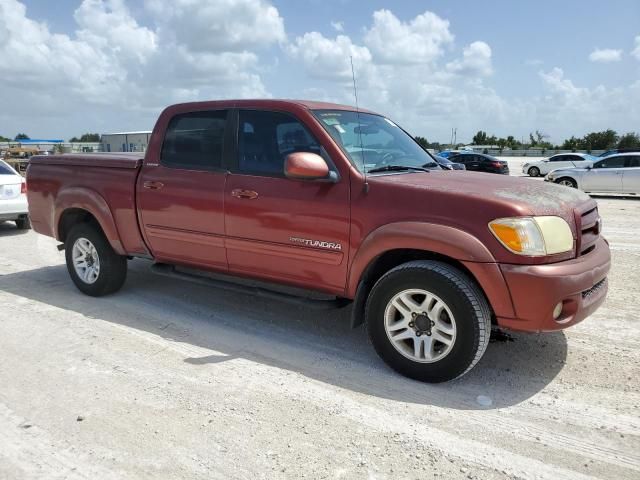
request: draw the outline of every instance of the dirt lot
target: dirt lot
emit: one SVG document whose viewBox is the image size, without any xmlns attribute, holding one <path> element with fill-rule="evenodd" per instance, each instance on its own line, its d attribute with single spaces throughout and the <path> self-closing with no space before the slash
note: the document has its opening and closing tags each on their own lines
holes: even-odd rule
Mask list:
<svg viewBox="0 0 640 480">
<path fill-rule="evenodd" d="M 83 296 L 72 286 L 54 241 L 31 233 L 18 233 L 11 223 L 0 224 L 0 479 L 49 478 L 191 478 L 214 479 L 295 478 L 396 479 L 455 478 L 639 479 L 640 469 L 640 199 L 598 198 L 613 253 L 610 295 L 604 307 L 588 320 L 562 334 L 515 335 L 512 342 L 492 343 L 480 364 L 462 380 L 435 386 L 410 381 L 390 371 L 368 346 L 363 329 L 350 330 L 344 313 L 312 311 L 154 276 L 145 261 L 132 261 L 126 288 L 112 297 L 95 299 Z"/>
</svg>

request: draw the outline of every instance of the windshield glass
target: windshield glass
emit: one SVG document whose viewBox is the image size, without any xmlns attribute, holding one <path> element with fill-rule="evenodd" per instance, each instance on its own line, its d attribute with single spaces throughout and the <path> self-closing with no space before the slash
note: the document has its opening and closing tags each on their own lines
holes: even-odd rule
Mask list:
<svg viewBox="0 0 640 480">
<path fill-rule="evenodd" d="M 313 112 L 329 133 L 349 157 L 352 162 L 361 172 L 366 169 L 367 172 L 381 167 L 390 166 L 422 167 L 439 169 L 438 165 L 430 155 L 409 135 L 389 119 L 378 115 L 363 113 L 358 114 L 354 111 L 330 110 L 317 110 Z"/>
</svg>

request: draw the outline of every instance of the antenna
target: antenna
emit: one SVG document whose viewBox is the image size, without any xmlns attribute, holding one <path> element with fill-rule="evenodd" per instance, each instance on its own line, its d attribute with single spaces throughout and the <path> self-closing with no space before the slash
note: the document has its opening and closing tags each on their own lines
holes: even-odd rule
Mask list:
<svg viewBox="0 0 640 480">
<path fill-rule="evenodd" d="M 350 60 L 352 73 L 353 87 L 356 106 L 356 110 L 358 123 L 358 133 L 359 141 L 361 149 L 361 153 L 363 166 L 364 182 L 364 190 L 367 194 L 369 190 L 369 185 L 367 181 L 367 172 L 365 160 L 365 154 L 363 145 L 362 140 L 362 127 L 360 119 L 360 113 L 359 109 L 357 92 L 355 72 L 353 62 L 353 58 L 354 57 L 350 56 Z"/>
</svg>

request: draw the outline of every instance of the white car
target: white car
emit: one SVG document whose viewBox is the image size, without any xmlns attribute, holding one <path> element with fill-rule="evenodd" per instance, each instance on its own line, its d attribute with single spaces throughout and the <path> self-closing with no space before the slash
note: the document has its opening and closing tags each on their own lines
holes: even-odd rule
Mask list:
<svg viewBox="0 0 640 480">
<path fill-rule="evenodd" d="M 559 169 L 551 172 L 545 177 L 545 181 L 552 182 L 571 187 L 580 189 L 588 193 L 602 193 L 635 194 L 640 193 L 640 153 L 627 153 L 609 156 L 597 161 L 593 165 L 582 168 Z"/>
<path fill-rule="evenodd" d="M 532 177 L 536 177 L 541 175 L 545 175 L 551 171 L 560 168 L 586 167 L 593 164 L 593 162 L 597 160 L 597 158 L 587 154 L 577 153 L 568 153 L 564 154 L 558 154 L 545 159 L 523 164 L 522 172 Z"/>
<path fill-rule="evenodd" d="M 3 160 L 0 160 L 0 222 L 7 221 L 14 221 L 19 229 L 28 229 L 32 227 L 28 216 L 28 208 L 26 192 L 26 184 L 25 179 Z"/>
</svg>

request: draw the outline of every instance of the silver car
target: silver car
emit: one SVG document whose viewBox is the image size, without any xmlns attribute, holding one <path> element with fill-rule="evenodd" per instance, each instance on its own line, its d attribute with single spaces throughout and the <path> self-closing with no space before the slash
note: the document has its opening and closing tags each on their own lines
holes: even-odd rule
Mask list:
<svg viewBox="0 0 640 480">
<path fill-rule="evenodd" d="M 575 188 L 578 188 L 588 193 L 604 193 L 635 194 L 640 193 L 640 153 L 625 153 L 609 156 L 593 163 L 593 165 L 582 168 L 555 169 L 545 176 L 545 181 L 552 182 Z"/>
<path fill-rule="evenodd" d="M 523 173 L 532 177 L 535 177 L 546 174 L 553 170 L 560 168 L 586 167 L 591 165 L 598 158 L 587 154 L 579 153 L 565 153 L 551 156 L 551 157 L 536 161 L 528 162 L 523 165 L 522 170 Z"/>
</svg>

